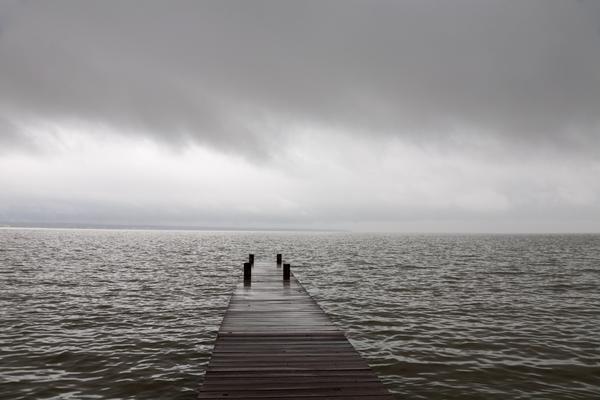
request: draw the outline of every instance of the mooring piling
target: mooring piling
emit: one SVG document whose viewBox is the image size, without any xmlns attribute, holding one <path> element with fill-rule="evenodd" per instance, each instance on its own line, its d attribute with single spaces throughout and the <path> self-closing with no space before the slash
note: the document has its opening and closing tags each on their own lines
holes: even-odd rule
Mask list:
<svg viewBox="0 0 600 400">
<path fill-rule="evenodd" d="M 285 263 L 284 265 L 283 263 L 283 280 L 285 281 L 289 281 L 290 279 L 290 265 L 289 263 Z"/>
<path fill-rule="evenodd" d="M 244 280 L 244 282 L 249 282 L 251 281 L 252 269 L 252 264 L 249 262 L 245 262 L 243 266 Z"/>
</svg>

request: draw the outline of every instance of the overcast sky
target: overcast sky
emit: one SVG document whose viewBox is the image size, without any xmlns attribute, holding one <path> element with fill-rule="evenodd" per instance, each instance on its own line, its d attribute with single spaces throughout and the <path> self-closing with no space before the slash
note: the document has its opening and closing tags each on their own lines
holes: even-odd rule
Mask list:
<svg viewBox="0 0 600 400">
<path fill-rule="evenodd" d="M 600 2 L 592 0 L 402 1 L 166 1 L 22 1 L 0 0 L 0 223 L 77 223 L 282 228 L 329 228 L 359 230 L 450 232 L 600 232 Z"/>
</svg>

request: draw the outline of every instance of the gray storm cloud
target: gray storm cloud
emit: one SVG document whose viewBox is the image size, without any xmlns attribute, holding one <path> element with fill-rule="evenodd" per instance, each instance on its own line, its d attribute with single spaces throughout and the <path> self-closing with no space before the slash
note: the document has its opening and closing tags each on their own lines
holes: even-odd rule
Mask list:
<svg viewBox="0 0 600 400">
<path fill-rule="evenodd" d="M 438 141 L 464 130 L 528 147 L 543 145 L 597 157 L 600 132 L 600 3 L 592 1 L 422 1 L 161 1 L 110 1 L 92 2 L 56 1 L 0 1 L 0 144 L 6 149 L 31 145 L 20 128 L 35 120 L 81 120 L 110 126 L 117 131 L 133 132 L 176 145 L 194 142 L 227 151 L 261 155 L 286 138 L 288 125 L 309 123 L 376 135 L 398 135 L 409 140 L 435 137 Z"/>
</svg>

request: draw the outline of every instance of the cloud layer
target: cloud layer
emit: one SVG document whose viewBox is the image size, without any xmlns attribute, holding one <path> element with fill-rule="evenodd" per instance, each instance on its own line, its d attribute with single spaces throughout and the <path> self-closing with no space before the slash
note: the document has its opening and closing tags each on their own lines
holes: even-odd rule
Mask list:
<svg viewBox="0 0 600 400">
<path fill-rule="evenodd" d="M 261 153 L 286 136 L 287 125 L 305 122 L 415 138 L 434 134 L 443 137 L 462 130 L 505 136 L 512 141 L 555 143 L 585 149 L 591 143 L 598 146 L 600 98 L 600 11 L 598 2 L 578 1 L 481 2 L 477 1 L 417 1 L 200 2 L 108 1 L 89 3 L 74 1 L 5 1 L 0 9 L 0 97 L 3 143 L 15 136 L 13 128 L 30 119 L 84 119 L 135 131 L 175 144 L 193 141 L 232 151 Z"/>
</svg>

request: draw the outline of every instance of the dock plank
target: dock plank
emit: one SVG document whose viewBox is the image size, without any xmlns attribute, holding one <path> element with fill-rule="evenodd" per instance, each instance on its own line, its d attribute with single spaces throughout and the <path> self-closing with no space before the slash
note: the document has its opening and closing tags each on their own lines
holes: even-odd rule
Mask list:
<svg viewBox="0 0 600 400">
<path fill-rule="evenodd" d="M 198 399 L 240 399 L 333 400 L 387 400 L 393 398 L 365 361 L 348 341 L 343 332 L 336 327 L 293 275 L 287 283 L 283 281 L 282 270 L 273 263 L 256 263 L 252 270 L 251 284 L 241 282 L 234 291 L 219 331 L 204 381 L 199 393 Z"/>
</svg>

